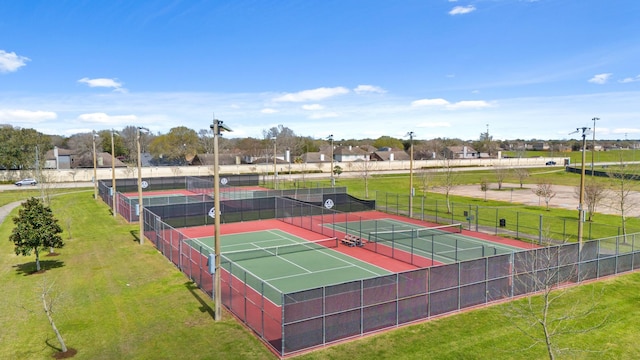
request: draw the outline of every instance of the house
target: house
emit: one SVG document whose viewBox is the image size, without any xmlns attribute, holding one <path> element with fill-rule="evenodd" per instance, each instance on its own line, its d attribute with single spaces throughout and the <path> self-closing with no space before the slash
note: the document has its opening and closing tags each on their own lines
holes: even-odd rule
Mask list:
<svg viewBox="0 0 640 360">
<path fill-rule="evenodd" d="M 54 149 L 48 151 L 45 155 L 45 169 L 62 169 L 85 168 L 93 168 L 94 166 L 93 152 L 86 152 L 81 155 L 77 155 L 74 151 L 66 149 L 61 149 L 55 146 Z M 111 168 L 112 165 L 119 168 L 127 166 L 123 162 L 116 158 L 113 158 L 110 153 L 102 152 L 97 152 L 96 155 L 95 164 L 97 168 Z"/>
<path fill-rule="evenodd" d="M 66 149 L 61 149 L 56 146 L 53 150 L 47 151 L 45 155 L 45 162 L 44 169 L 71 169 L 73 160 L 72 157 L 74 155 L 73 151 Z"/>
<path fill-rule="evenodd" d="M 532 144 L 532 146 L 533 150 L 538 151 L 545 151 L 550 149 L 549 144 L 545 142 L 536 142 Z"/>
<path fill-rule="evenodd" d="M 317 163 L 330 162 L 331 160 L 331 156 L 330 154 L 328 155 L 322 152 L 308 152 L 306 153 L 301 155 L 300 158 L 302 163 Z"/>
<path fill-rule="evenodd" d="M 448 159 L 470 159 L 479 158 L 480 154 L 473 148 L 469 146 L 449 146 L 444 149 L 443 152 L 444 157 Z"/>
<path fill-rule="evenodd" d="M 371 161 L 399 161 L 410 160 L 410 155 L 405 152 L 406 151 L 400 150 L 396 150 L 389 148 L 384 148 L 374 151 L 371 155 Z"/>
<path fill-rule="evenodd" d="M 189 165 L 198 166 L 214 166 L 214 154 L 196 154 L 189 163 Z M 241 159 L 239 155 L 226 153 L 227 154 L 220 154 L 218 159 L 219 165 L 237 165 L 241 163 Z"/>
<path fill-rule="evenodd" d="M 347 146 L 340 146 L 335 149 L 333 153 L 335 160 L 339 162 L 351 162 L 361 160 L 369 160 L 369 154 L 365 151 L 357 147 L 349 145 Z"/>
</svg>

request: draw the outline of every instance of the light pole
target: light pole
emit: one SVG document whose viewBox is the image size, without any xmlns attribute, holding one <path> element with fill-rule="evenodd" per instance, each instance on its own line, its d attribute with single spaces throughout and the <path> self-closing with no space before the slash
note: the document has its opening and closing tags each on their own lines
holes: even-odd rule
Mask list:
<svg viewBox="0 0 640 360">
<path fill-rule="evenodd" d="M 221 314 L 222 314 L 221 305 L 222 300 L 220 270 L 220 220 L 219 173 L 218 139 L 220 135 L 221 131 L 232 131 L 231 129 L 223 125 L 223 121 L 213 118 L 213 124 L 209 126 L 213 130 L 214 142 L 214 254 L 215 258 L 214 283 L 214 320 L 219 321 L 222 319 Z"/>
<path fill-rule="evenodd" d="M 413 214 L 413 198 L 414 194 L 413 179 L 413 156 L 414 158 L 413 149 L 413 138 L 415 134 L 412 130 L 405 135 L 410 137 L 410 178 L 409 183 L 410 187 L 409 204 L 409 217 L 411 218 Z"/>
<path fill-rule="evenodd" d="M 92 131 L 93 152 L 93 172 L 94 192 L 94 198 L 96 201 L 98 197 L 97 184 L 97 164 L 96 145 L 96 141 L 95 139 L 97 135 L 96 134 L 96 130 Z"/>
<path fill-rule="evenodd" d="M 118 217 L 117 216 L 116 192 L 116 186 L 115 165 L 115 161 L 116 159 L 115 154 L 114 135 L 116 132 L 112 128 L 111 133 L 111 151 L 112 161 L 111 159 L 112 167 L 112 209 L 114 218 Z"/>
<path fill-rule="evenodd" d="M 331 160 L 330 174 L 331 186 L 333 187 L 335 186 L 334 171 L 334 142 L 333 144 L 334 139 L 332 134 L 330 135 L 329 135 L 327 139 L 330 140 L 331 152 L 331 157 L 330 162 Z"/>
<path fill-rule="evenodd" d="M 581 128 L 577 128 L 575 133 L 581 133 L 582 139 L 582 155 L 581 174 L 579 195 L 578 216 L 578 237 L 579 249 L 582 250 L 582 245 L 584 216 L 585 217 L 583 205 L 584 199 L 585 177 L 586 148 L 586 134 L 590 129 L 587 127 L 583 127 Z"/>
<path fill-rule="evenodd" d="M 149 133 L 149 129 L 142 127 L 137 127 L 137 156 L 138 178 L 138 198 L 139 220 L 139 238 L 141 246 L 144 242 L 144 221 L 143 204 L 142 189 L 141 156 L 141 143 L 140 145 L 141 130 L 144 130 Z"/>
<path fill-rule="evenodd" d="M 596 117 L 595 116 L 592 120 L 594 125 L 593 126 L 593 137 L 592 144 L 591 163 L 591 176 L 593 176 L 594 170 L 594 161 L 595 147 L 596 121 L 600 120 L 600 118 Z"/>
<path fill-rule="evenodd" d="M 277 169 L 276 154 L 277 148 L 276 150 L 277 142 L 276 143 L 277 138 L 276 137 L 272 137 L 273 143 L 273 163 L 274 179 L 273 184 L 274 182 L 274 188 L 276 191 L 278 187 L 277 184 Z"/>
</svg>

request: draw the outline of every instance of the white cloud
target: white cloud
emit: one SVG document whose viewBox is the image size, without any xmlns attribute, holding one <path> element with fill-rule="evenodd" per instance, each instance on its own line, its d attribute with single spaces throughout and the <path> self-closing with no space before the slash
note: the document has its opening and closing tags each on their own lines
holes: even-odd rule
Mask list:
<svg viewBox="0 0 640 360">
<path fill-rule="evenodd" d="M 378 93 L 383 94 L 381 93 L 386 93 L 386 91 L 380 87 L 372 85 L 358 85 L 354 90 L 355 94 L 372 93 Z"/>
<path fill-rule="evenodd" d="M 111 116 L 105 113 L 88 113 L 86 114 L 82 114 L 78 116 L 78 119 L 84 122 L 99 124 L 128 124 L 137 120 L 137 116 L 133 115 L 121 115 Z"/>
<path fill-rule="evenodd" d="M 628 77 L 623 79 L 618 82 L 622 83 L 628 83 L 640 81 L 640 75 L 633 77 Z"/>
<path fill-rule="evenodd" d="M 325 107 L 319 104 L 305 104 L 307 105 L 303 105 L 302 108 L 304 110 L 311 110 L 309 111 L 317 110 L 321 110 Z"/>
<path fill-rule="evenodd" d="M 266 114 L 270 114 L 277 113 L 278 111 L 278 110 L 271 108 L 265 108 L 261 110 L 261 113 Z"/>
<path fill-rule="evenodd" d="M 295 93 L 289 93 L 273 99 L 273 101 L 280 102 L 294 102 L 313 101 L 317 101 L 332 97 L 349 93 L 349 90 L 343 87 L 338 87 L 330 88 L 322 87 L 317 89 L 307 90 L 302 91 Z"/>
<path fill-rule="evenodd" d="M 14 72 L 17 71 L 20 67 L 25 66 L 27 61 L 30 61 L 30 59 L 26 57 L 18 55 L 14 52 L 9 53 L 3 50 L 0 50 L 0 73 Z"/>
<path fill-rule="evenodd" d="M 126 92 L 126 89 L 122 88 L 123 84 L 115 79 L 104 78 L 100 78 L 90 79 L 85 77 L 77 81 L 80 83 L 84 83 L 91 87 L 98 87 L 113 88 L 117 92 Z"/>
<path fill-rule="evenodd" d="M 437 107 L 444 107 L 448 109 L 452 109 L 479 108 L 484 108 L 492 106 L 489 102 L 482 100 L 464 101 L 460 101 L 455 103 L 451 103 L 447 100 L 440 98 L 436 99 L 422 99 L 414 101 L 411 104 L 412 107 L 422 107 L 426 106 Z"/>
<path fill-rule="evenodd" d="M 610 78 L 612 74 L 613 73 L 601 73 L 603 74 L 598 74 L 594 75 L 591 79 L 588 80 L 588 82 L 598 84 L 605 84 Z"/>
<path fill-rule="evenodd" d="M 434 128 L 447 127 L 451 127 L 451 125 L 449 122 L 445 122 L 441 121 L 439 122 L 426 122 L 418 124 L 417 127 L 422 128 Z"/>
<path fill-rule="evenodd" d="M 58 118 L 56 112 L 44 111 L 35 111 L 19 109 L 14 110 L 0 110 L 0 121 L 11 123 L 16 122 L 33 123 L 37 123 Z"/>
<path fill-rule="evenodd" d="M 458 6 L 454 7 L 450 12 L 449 10 L 449 15 L 455 15 L 466 14 L 472 12 L 476 10 L 475 6 L 471 5 L 467 5 L 469 6 Z"/>
<path fill-rule="evenodd" d="M 485 101 L 481 100 L 478 100 L 474 101 L 461 101 L 448 105 L 447 107 L 451 109 L 472 108 L 484 108 L 489 107 L 492 105 L 491 104 Z"/>
<path fill-rule="evenodd" d="M 612 129 L 611 133 L 616 134 L 628 134 L 630 133 L 635 134 L 640 133 L 640 128 L 617 128 L 613 130 Z"/>
<path fill-rule="evenodd" d="M 436 98 L 438 99 L 422 99 L 411 102 L 411 106 L 415 107 L 426 106 L 445 106 L 450 104 L 447 100 L 440 98 Z"/>
<path fill-rule="evenodd" d="M 339 114 L 335 112 L 326 112 L 322 113 L 315 113 L 313 114 L 308 118 L 315 119 L 334 118 L 339 116 Z"/>
</svg>

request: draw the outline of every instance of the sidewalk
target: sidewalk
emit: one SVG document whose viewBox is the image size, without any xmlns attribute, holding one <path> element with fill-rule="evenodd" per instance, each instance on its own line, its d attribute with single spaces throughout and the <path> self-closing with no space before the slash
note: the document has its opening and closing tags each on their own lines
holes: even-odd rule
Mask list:
<svg viewBox="0 0 640 360">
<path fill-rule="evenodd" d="M 11 203 L 5 205 L 0 207 L 0 224 L 4 223 L 5 218 L 9 216 L 9 215 L 15 208 L 20 206 L 24 200 L 22 201 L 18 201 Z"/>
</svg>

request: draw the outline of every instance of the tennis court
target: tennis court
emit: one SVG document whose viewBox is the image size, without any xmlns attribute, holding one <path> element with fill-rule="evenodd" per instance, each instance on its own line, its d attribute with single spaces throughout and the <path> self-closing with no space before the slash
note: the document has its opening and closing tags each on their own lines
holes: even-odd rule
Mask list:
<svg viewBox="0 0 640 360">
<path fill-rule="evenodd" d="M 221 267 L 235 275 L 248 273 L 256 277 L 255 285 L 264 282 L 282 293 L 287 293 L 351 281 L 375 277 L 392 273 L 381 268 L 333 250 L 339 246 L 339 240 L 335 238 L 311 241 L 296 236 L 278 229 L 221 235 Z M 213 254 L 214 237 L 204 237 L 185 241 L 195 248 L 205 249 Z M 281 305 L 280 296 L 269 296 L 270 300 L 277 305 Z M 252 286 L 257 291 L 261 291 L 250 282 L 246 285 Z"/>
<path fill-rule="evenodd" d="M 392 219 L 378 219 L 332 224 L 331 227 L 346 234 L 358 234 L 362 242 L 360 245 L 370 249 L 375 247 L 375 251 L 381 253 L 386 252 L 379 247 L 384 247 L 391 251 L 397 250 L 431 259 L 446 264 L 488 256 L 503 254 L 509 254 L 515 251 L 520 251 L 522 248 L 487 241 L 462 234 L 462 224 L 445 225 L 427 228 L 418 226 L 414 224 Z"/>
<path fill-rule="evenodd" d="M 151 206 L 166 205 L 179 204 L 198 203 L 212 200 L 213 198 L 205 194 L 198 194 L 183 190 L 172 190 L 167 191 L 163 191 L 144 192 L 142 200 L 145 207 Z M 129 193 L 124 193 L 127 202 L 133 205 L 138 205 L 138 198 L 139 194 L 136 192 L 131 192 Z"/>
</svg>

